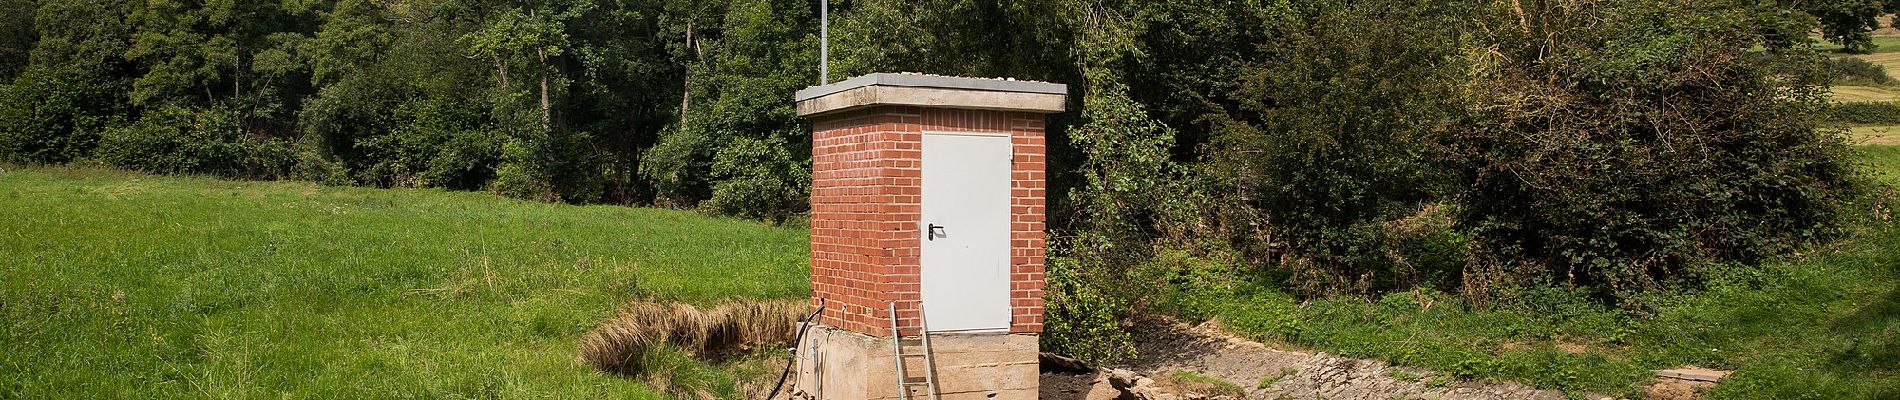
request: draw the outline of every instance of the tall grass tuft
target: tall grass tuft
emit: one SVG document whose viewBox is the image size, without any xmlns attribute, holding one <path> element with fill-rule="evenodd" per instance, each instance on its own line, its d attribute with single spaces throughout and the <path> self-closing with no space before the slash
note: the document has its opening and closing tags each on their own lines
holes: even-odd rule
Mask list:
<svg viewBox="0 0 1900 400">
<path fill-rule="evenodd" d="M 803 301 L 739 301 L 723 304 L 706 311 L 685 303 L 662 304 L 640 301 L 633 301 L 621 307 L 615 316 L 603 322 L 581 339 L 577 347 L 578 356 L 581 361 L 601 371 L 630 376 L 640 375 L 655 367 L 656 353 L 663 346 L 669 346 L 702 359 L 718 360 L 766 345 L 788 344 L 793 338 L 795 326 L 803 311 Z"/>
<path fill-rule="evenodd" d="M 771 344 L 790 343 L 794 338 L 794 329 L 799 319 L 805 312 L 803 302 L 791 301 L 760 302 L 748 301 L 723 304 L 713 310 L 713 317 L 707 325 L 708 331 L 704 354 L 716 357 L 723 357 L 750 350 L 754 347 Z"/>
</svg>

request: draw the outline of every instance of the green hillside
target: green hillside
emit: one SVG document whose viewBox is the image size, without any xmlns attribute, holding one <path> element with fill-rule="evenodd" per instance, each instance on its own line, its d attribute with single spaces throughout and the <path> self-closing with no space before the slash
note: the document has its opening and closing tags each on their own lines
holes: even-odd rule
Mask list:
<svg viewBox="0 0 1900 400">
<path fill-rule="evenodd" d="M 0 342 L 0 398 L 539 398 L 658 397 L 635 382 L 594 373 L 574 360 L 574 340 L 631 296 L 702 303 L 733 297 L 782 298 L 806 295 L 806 231 L 678 211 L 604 206 L 581 207 L 508 200 L 485 194 L 428 190 L 387 190 L 153 176 L 88 169 L 8 169 L 0 175 Z"/>
</svg>

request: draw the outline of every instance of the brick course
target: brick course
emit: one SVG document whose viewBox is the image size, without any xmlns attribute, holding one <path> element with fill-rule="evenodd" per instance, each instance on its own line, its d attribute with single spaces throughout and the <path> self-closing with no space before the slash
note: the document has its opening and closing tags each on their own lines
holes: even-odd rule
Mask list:
<svg viewBox="0 0 1900 400">
<path fill-rule="evenodd" d="M 1045 117 L 1039 113 L 890 106 L 881 106 L 814 117 L 811 206 L 811 276 L 814 307 L 820 297 L 829 303 L 819 322 L 874 336 L 889 336 L 886 305 L 895 300 L 901 325 L 910 336 L 918 324 L 920 252 L 921 148 L 923 131 L 1008 132 L 1012 138 L 1013 159 L 1012 168 L 1011 333 L 1039 333 L 1042 329 L 1046 186 Z"/>
</svg>

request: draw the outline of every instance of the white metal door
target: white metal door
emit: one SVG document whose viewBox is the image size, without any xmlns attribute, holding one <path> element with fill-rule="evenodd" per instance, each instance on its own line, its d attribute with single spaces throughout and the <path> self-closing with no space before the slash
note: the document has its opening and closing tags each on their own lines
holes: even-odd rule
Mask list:
<svg viewBox="0 0 1900 400">
<path fill-rule="evenodd" d="M 1011 314 L 1009 273 L 1011 222 L 1011 145 L 1009 136 L 962 133 L 925 132 L 922 141 L 921 179 L 921 294 L 928 328 L 932 331 L 996 330 L 1009 328 Z"/>
</svg>

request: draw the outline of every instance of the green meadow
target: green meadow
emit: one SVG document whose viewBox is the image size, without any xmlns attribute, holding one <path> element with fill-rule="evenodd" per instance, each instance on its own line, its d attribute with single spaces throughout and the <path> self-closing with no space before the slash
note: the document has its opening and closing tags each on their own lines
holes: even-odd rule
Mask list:
<svg viewBox="0 0 1900 400">
<path fill-rule="evenodd" d="M 232 181 L 185 177 L 164 177 L 95 169 L 6 167 L 0 181 L 0 398 L 659 398 L 661 393 L 633 381 L 594 372 L 575 360 L 574 341 L 629 298 L 709 304 L 732 298 L 793 298 L 806 296 L 806 231 L 680 211 L 609 206 L 571 206 L 509 200 L 482 193 L 328 187 L 306 183 Z M 692 365 L 716 386 L 732 384 L 723 368 Z"/>
</svg>

